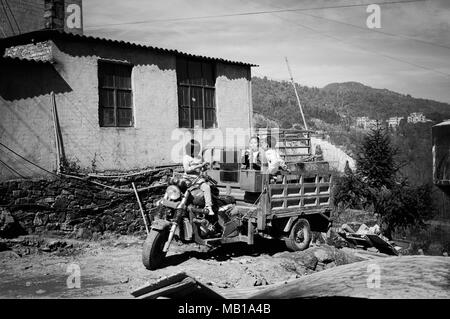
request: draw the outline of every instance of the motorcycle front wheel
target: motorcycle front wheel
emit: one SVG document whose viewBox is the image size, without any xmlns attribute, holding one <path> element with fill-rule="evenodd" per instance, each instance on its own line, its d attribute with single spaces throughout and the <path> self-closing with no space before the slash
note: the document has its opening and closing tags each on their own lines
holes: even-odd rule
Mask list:
<svg viewBox="0 0 450 319">
<path fill-rule="evenodd" d="M 160 267 L 163 263 L 167 253 L 163 251 L 164 246 L 168 239 L 169 233 L 169 229 L 167 228 L 162 230 L 158 230 L 152 229 L 148 235 L 145 241 L 143 246 L 142 257 L 142 261 L 145 267 L 150 270 L 154 270 Z"/>
</svg>

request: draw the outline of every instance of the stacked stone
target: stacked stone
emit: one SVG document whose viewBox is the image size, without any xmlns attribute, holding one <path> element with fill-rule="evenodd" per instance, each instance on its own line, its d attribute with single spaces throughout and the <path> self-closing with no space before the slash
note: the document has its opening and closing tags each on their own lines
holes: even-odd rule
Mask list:
<svg viewBox="0 0 450 319">
<path fill-rule="evenodd" d="M 119 193 L 109 189 L 98 186 L 88 182 L 69 178 L 58 178 L 51 180 L 37 180 L 11 181 L 0 183 L 0 205 L 4 207 L 1 213 L 5 215 L 3 220 L 11 222 L 11 216 L 18 227 L 6 228 L 15 230 L 15 234 L 0 235 L 6 237 L 23 234 L 49 233 L 62 236 L 89 239 L 95 239 L 105 232 L 112 232 L 122 234 L 130 234 L 145 233 L 144 225 L 137 201 L 134 193 Z M 140 196 L 145 209 L 151 208 L 162 195 L 164 188 L 159 188 L 141 192 Z M 141 175 L 135 177 L 137 187 L 139 188 L 166 181 L 171 172 L 165 172 L 165 174 L 157 174 L 143 179 Z M 131 178 L 125 180 L 108 181 L 109 185 L 119 188 L 131 188 Z"/>
</svg>

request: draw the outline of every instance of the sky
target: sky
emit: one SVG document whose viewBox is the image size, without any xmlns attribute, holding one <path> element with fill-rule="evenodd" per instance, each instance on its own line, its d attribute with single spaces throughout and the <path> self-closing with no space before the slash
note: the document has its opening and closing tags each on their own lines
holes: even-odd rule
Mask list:
<svg viewBox="0 0 450 319">
<path fill-rule="evenodd" d="M 252 63 L 260 66 L 252 68 L 252 75 L 279 80 L 289 80 L 289 75 L 285 60 L 287 56 L 295 81 L 302 85 L 322 87 L 330 83 L 355 81 L 377 88 L 384 88 L 415 97 L 424 98 L 450 103 L 450 0 L 422 0 L 388 4 L 380 4 L 380 29 L 369 29 L 365 23 L 371 13 L 366 11 L 368 4 L 399 1 L 391 0 L 216 0 L 83 0 L 83 21 L 85 34 L 129 41 L 196 54 Z M 285 9 L 303 9 L 299 11 L 269 12 Z M 341 6 L 341 8 L 323 8 L 331 6 Z"/>
</svg>

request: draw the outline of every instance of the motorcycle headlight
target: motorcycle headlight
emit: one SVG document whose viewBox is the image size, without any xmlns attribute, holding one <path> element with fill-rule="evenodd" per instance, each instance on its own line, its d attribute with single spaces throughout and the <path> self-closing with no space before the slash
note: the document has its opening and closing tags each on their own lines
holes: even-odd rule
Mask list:
<svg viewBox="0 0 450 319">
<path fill-rule="evenodd" d="M 165 197 L 170 200 L 174 201 L 178 200 L 181 196 L 181 193 L 178 187 L 174 185 L 169 185 L 166 190 Z"/>
</svg>

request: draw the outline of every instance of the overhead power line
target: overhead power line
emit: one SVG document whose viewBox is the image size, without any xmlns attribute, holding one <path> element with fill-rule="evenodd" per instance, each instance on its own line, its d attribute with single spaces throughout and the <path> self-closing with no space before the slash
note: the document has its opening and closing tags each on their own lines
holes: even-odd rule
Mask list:
<svg viewBox="0 0 450 319">
<path fill-rule="evenodd" d="M 23 160 L 24 160 L 34 166 L 52 175 L 53 175 L 60 177 L 55 173 L 50 171 L 42 167 L 37 164 L 34 163 L 23 156 L 19 154 L 2 143 L 0 141 L 0 145 L 2 146 L 17 156 Z"/>
<path fill-rule="evenodd" d="M 0 159 L 0 163 L 1 163 L 6 167 L 12 172 L 18 176 L 23 178 L 26 179 L 28 179 L 22 175 L 13 168 L 6 163 Z"/>
<path fill-rule="evenodd" d="M 5 16 L 10 28 L 13 35 L 15 35 L 16 32 L 15 32 L 14 28 L 7 11 L 5 6 L 3 2 L 3 0 L 0 0 L 1 5 L 4 12 Z"/>
<path fill-rule="evenodd" d="M 97 28 L 104 27 L 115 26 L 128 25 L 143 24 L 161 22 L 172 22 L 183 21 L 198 20 L 218 18 L 245 16 L 268 14 L 274 13 L 295 12 L 303 11 L 320 10 L 329 9 L 348 8 L 366 6 L 371 4 L 384 5 L 398 4 L 418 2 L 423 2 L 428 0 L 405 0 L 403 1 L 397 1 L 375 2 L 363 4 L 349 4 L 345 5 L 325 6 L 318 7 L 300 8 L 287 9 L 269 10 L 235 13 L 231 14 L 213 15 L 204 16 L 186 17 L 173 18 L 165 19 L 153 19 L 149 20 L 133 21 L 120 23 L 116 23 L 97 25 L 85 26 L 85 29 Z"/>
<path fill-rule="evenodd" d="M 422 39 L 415 38 L 399 34 L 392 33 L 375 29 L 370 29 L 366 27 L 363 27 L 349 23 L 348 23 L 341 21 L 309 14 L 305 13 L 301 12 L 303 13 L 299 13 L 299 14 L 316 18 L 329 21 L 332 22 L 341 24 L 360 29 L 369 32 L 373 32 L 377 33 L 394 37 L 402 38 L 408 40 L 410 40 L 425 44 L 443 48 L 450 49 L 450 46 L 440 44 L 432 42 L 427 41 Z"/>
<path fill-rule="evenodd" d="M 14 14 L 11 9 L 7 0 L 5 0 L 5 3 L 8 8 L 9 11 L 12 17 L 19 32 L 20 34 L 21 32 L 21 30 L 19 25 L 16 19 Z"/>
<path fill-rule="evenodd" d="M 400 62 L 438 74 L 450 78 L 450 74 L 448 73 L 437 70 L 421 65 L 411 62 L 389 55 L 373 50 L 369 50 L 365 48 L 350 42 L 345 41 L 340 38 L 318 30 L 304 24 L 298 23 L 300 22 L 290 20 L 280 16 L 275 13 L 271 13 L 280 19 L 290 23 L 294 24 L 318 34 L 332 39 L 338 41 L 347 45 L 353 46 L 361 50 L 369 53 L 387 58 L 395 61 Z"/>
</svg>

